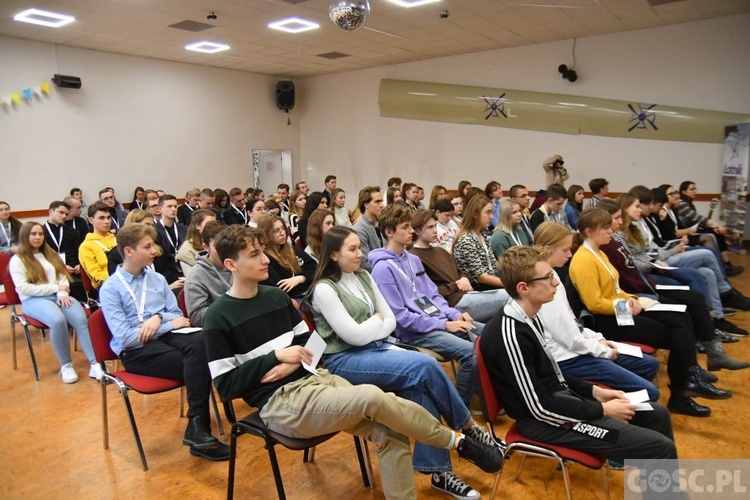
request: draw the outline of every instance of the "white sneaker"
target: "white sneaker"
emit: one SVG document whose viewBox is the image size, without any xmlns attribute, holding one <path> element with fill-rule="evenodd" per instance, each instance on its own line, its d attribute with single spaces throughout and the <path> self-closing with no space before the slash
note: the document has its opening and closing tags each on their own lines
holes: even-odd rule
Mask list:
<svg viewBox="0 0 750 500">
<path fill-rule="evenodd" d="M 61 367 L 60 374 L 63 382 L 67 384 L 71 384 L 77 382 L 79 378 L 74 368 L 72 363 L 67 363 Z"/>
<path fill-rule="evenodd" d="M 102 381 L 101 380 L 103 376 L 103 372 L 99 363 L 93 363 L 90 368 L 89 377 L 98 381 Z"/>
</svg>

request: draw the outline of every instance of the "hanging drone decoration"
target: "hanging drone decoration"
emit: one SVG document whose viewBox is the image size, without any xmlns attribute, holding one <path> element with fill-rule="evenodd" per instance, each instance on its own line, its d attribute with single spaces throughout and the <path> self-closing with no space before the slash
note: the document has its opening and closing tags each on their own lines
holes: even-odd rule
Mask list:
<svg viewBox="0 0 750 500">
<path fill-rule="evenodd" d="M 628 124 L 634 123 L 628 129 L 628 133 L 636 129 L 642 129 L 647 130 L 649 125 L 655 131 L 659 130 L 656 124 L 656 114 L 652 110 L 658 105 L 654 104 L 644 108 L 642 105 L 638 104 L 638 112 L 632 104 L 627 104 L 632 114 L 632 118 L 628 122 Z"/>
</svg>

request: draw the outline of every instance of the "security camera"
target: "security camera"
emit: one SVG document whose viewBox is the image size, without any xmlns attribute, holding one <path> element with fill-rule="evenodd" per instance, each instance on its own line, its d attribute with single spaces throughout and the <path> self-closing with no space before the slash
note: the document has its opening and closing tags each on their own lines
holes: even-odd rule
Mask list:
<svg viewBox="0 0 750 500">
<path fill-rule="evenodd" d="M 210 12 L 209 13 L 207 16 L 207 20 L 217 20 L 217 16 L 214 11 Z"/>
<path fill-rule="evenodd" d="M 440 13 L 439 14 L 439 18 L 442 19 L 446 19 L 450 17 L 450 12 L 447 10 L 445 10 Z"/>
</svg>

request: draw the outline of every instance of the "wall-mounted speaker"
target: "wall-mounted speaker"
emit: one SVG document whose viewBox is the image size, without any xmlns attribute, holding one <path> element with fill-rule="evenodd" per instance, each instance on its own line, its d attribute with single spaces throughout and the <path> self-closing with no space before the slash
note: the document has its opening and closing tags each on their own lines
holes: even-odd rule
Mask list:
<svg viewBox="0 0 750 500">
<path fill-rule="evenodd" d="M 278 108 L 288 112 L 295 107 L 295 86 L 293 81 L 278 81 L 276 87 L 276 103 Z"/>
<path fill-rule="evenodd" d="M 81 78 L 73 76 L 54 74 L 52 80 L 58 87 L 67 88 L 80 89 L 82 85 Z"/>
</svg>

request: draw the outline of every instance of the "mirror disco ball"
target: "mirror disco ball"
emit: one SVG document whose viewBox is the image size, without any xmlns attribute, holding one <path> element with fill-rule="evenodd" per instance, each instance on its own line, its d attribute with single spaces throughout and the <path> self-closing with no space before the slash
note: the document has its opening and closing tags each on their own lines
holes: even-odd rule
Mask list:
<svg viewBox="0 0 750 500">
<path fill-rule="evenodd" d="M 343 29 L 348 31 L 352 31 L 364 26 L 368 18 L 370 11 L 370 6 L 368 0 L 332 0 L 329 7 L 329 14 L 330 18 L 334 24 Z"/>
</svg>

